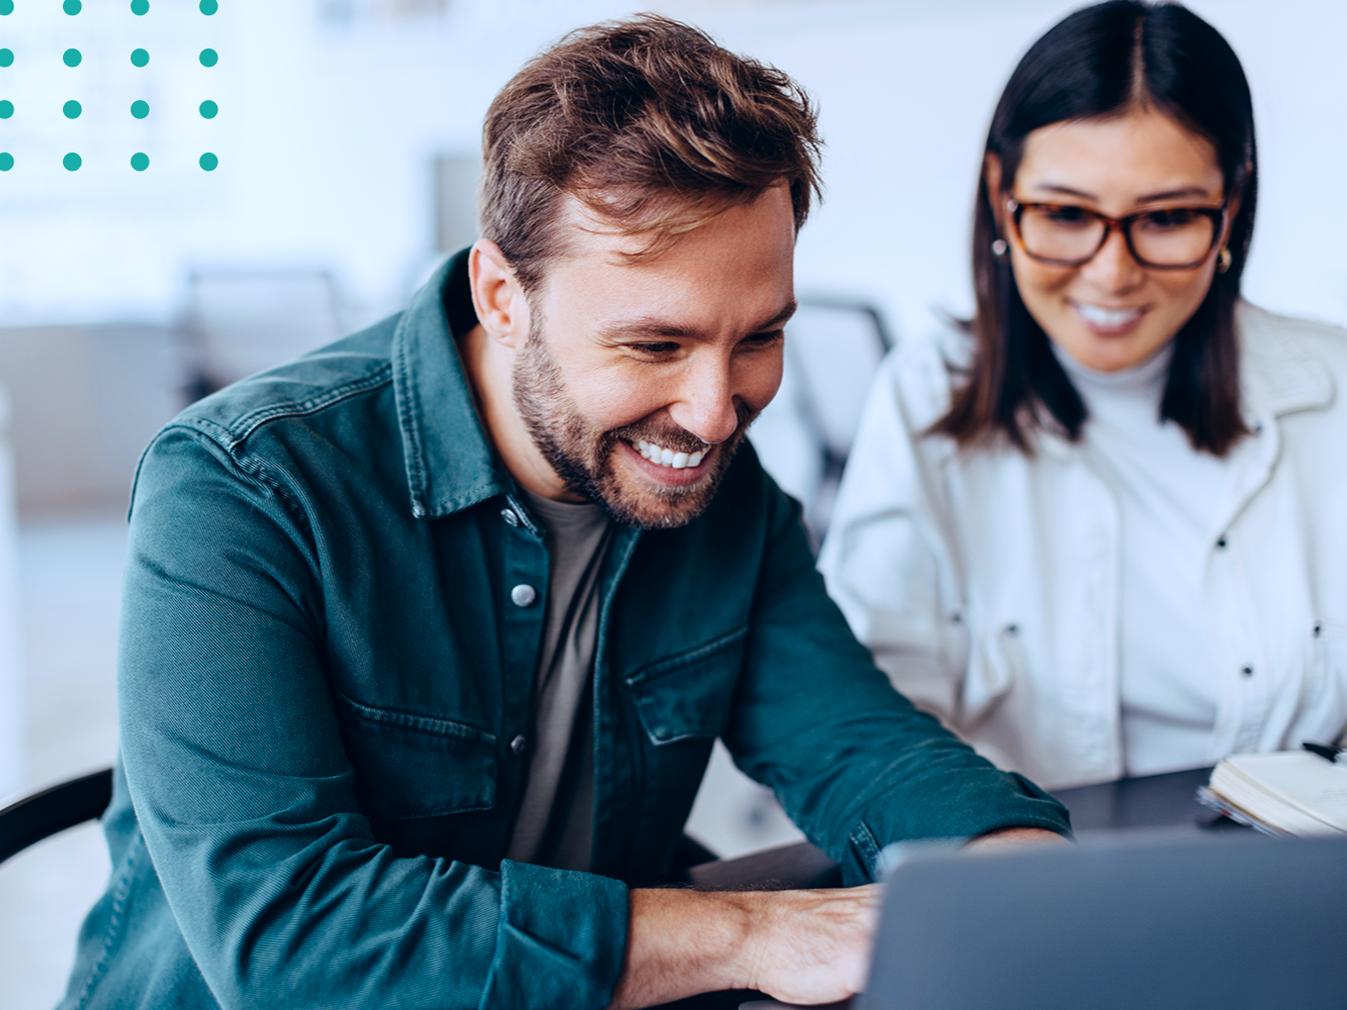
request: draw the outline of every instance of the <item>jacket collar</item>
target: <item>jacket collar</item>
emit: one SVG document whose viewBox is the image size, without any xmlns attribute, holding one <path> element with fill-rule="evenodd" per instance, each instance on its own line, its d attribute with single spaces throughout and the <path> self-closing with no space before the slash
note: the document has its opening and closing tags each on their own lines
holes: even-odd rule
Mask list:
<svg viewBox="0 0 1347 1010">
<path fill-rule="evenodd" d="M 392 347 L 393 382 L 412 511 L 417 518 L 440 518 L 512 490 L 514 485 L 486 433 L 458 349 L 458 342 L 477 322 L 468 287 L 468 252 L 465 248 L 442 265 L 414 297 L 397 324 Z"/>
<path fill-rule="evenodd" d="M 1297 328 L 1315 325 L 1277 316 L 1241 301 L 1236 316 L 1241 352 L 1241 386 L 1244 415 L 1251 422 L 1303 410 L 1320 408 L 1332 403 L 1336 386 L 1327 367 L 1297 335 Z"/>
</svg>

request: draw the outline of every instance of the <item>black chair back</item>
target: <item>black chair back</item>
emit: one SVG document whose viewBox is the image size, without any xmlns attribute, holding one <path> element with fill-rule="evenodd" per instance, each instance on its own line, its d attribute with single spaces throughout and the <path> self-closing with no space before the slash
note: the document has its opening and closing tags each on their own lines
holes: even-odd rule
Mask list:
<svg viewBox="0 0 1347 1010">
<path fill-rule="evenodd" d="M 0 809 L 0 864 L 34 844 L 67 829 L 100 817 L 110 802 L 112 790 L 112 769 L 106 768 L 22 797 Z"/>
</svg>

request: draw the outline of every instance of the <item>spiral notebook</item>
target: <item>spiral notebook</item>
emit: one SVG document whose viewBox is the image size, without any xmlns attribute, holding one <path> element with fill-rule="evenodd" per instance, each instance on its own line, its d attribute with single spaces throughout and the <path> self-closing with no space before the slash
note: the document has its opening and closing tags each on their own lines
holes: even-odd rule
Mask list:
<svg viewBox="0 0 1347 1010">
<path fill-rule="evenodd" d="M 1335 763 L 1303 750 L 1237 755 L 1224 759 L 1214 768 L 1208 786 L 1198 791 L 1200 801 L 1237 820 L 1273 834 L 1303 836 L 1347 833 L 1347 765 Z"/>
</svg>

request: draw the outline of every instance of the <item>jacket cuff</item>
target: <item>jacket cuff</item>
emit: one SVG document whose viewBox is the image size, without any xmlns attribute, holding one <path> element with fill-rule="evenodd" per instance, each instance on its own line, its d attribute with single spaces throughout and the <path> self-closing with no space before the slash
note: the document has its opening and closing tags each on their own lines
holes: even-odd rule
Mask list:
<svg viewBox="0 0 1347 1010">
<path fill-rule="evenodd" d="M 495 953 L 480 1007 L 509 1008 L 547 1007 L 557 1010 L 601 1010 L 610 1004 L 625 958 L 629 915 L 629 897 L 626 885 L 616 880 L 584 872 L 561 870 L 507 860 L 501 862 L 501 908 Z"/>
<path fill-rule="evenodd" d="M 1020 827 L 1046 829 L 1068 838 L 1072 836 L 1069 812 L 1056 798 L 1019 773 L 996 772 L 992 778 L 984 777 L 977 786 L 968 787 L 958 803 L 948 804 L 942 812 L 928 813 L 921 833 L 912 833 L 882 812 L 862 819 L 851 832 L 841 864 L 845 886 L 877 881 L 880 877 L 879 856 L 888 843 L 925 838 L 970 839 L 1002 829 Z"/>
</svg>

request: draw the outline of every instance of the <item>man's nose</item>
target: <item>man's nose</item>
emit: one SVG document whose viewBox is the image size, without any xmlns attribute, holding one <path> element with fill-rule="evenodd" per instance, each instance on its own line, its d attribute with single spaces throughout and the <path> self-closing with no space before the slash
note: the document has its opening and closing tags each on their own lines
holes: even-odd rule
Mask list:
<svg viewBox="0 0 1347 1010">
<path fill-rule="evenodd" d="M 729 361 L 708 361 L 689 369 L 681 381 L 676 398 L 669 408 L 670 418 L 685 430 L 709 444 L 719 443 L 731 438 L 738 426 L 738 415 L 731 379 Z"/>
</svg>

